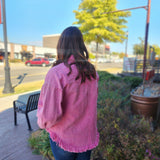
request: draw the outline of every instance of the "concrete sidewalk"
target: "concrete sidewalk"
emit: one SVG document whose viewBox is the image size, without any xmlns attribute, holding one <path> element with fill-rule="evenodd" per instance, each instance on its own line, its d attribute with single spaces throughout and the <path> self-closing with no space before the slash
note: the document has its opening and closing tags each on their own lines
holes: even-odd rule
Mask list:
<svg viewBox="0 0 160 160">
<path fill-rule="evenodd" d="M 31 133 L 35 131 L 39 128 L 37 124 L 36 111 L 30 112 L 29 115 L 30 120 L 33 131 L 32 132 L 28 130 L 28 128 L 25 115 L 23 114 L 17 114 L 17 120 L 18 126 L 14 126 L 13 104 L 13 101 L 18 99 L 24 102 L 26 102 L 29 95 L 36 92 L 40 92 L 38 91 L 32 91 L 34 92 L 29 92 L 12 96 L 9 96 L 4 98 L 0 98 L 0 160 L 44 160 L 42 156 L 40 155 L 33 155 L 31 149 L 28 144 L 28 138 L 30 137 Z"/>
</svg>

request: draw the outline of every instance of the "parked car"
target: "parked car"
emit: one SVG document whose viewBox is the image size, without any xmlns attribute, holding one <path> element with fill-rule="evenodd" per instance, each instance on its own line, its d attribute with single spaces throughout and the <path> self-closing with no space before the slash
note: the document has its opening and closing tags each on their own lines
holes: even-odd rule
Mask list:
<svg viewBox="0 0 160 160">
<path fill-rule="evenodd" d="M 47 58 L 43 58 L 39 57 L 41 58 L 37 58 L 30 60 L 26 61 L 25 64 L 25 65 L 30 66 L 34 66 L 32 65 L 37 66 L 44 66 L 42 67 L 49 66 L 50 65 L 49 60 Z"/>
<path fill-rule="evenodd" d="M 109 61 L 105 58 L 97 58 L 97 62 L 100 63 L 105 63 Z M 95 59 L 91 59 L 91 62 L 96 62 L 96 57 Z"/>
<path fill-rule="evenodd" d="M 107 59 L 105 58 L 98 58 L 97 61 L 99 63 L 103 63 L 107 62 Z"/>
<path fill-rule="evenodd" d="M 48 58 L 50 64 L 52 64 L 57 60 L 55 58 Z"/>
</svg>

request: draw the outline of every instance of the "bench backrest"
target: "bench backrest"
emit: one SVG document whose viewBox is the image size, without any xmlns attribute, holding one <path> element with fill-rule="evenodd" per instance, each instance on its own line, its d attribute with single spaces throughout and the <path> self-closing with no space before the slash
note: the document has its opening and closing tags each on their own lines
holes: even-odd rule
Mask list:
<svg viewBox="0 0 160 160">
<path fill-rule="evenodd" d="M 29 112 L 37 109 L 39 97 L 40 95 L 40 93 L 35 94 L 31 95 L 30 95 L 27 102 L 26 108 L 26 112 Z"/>
</svg>

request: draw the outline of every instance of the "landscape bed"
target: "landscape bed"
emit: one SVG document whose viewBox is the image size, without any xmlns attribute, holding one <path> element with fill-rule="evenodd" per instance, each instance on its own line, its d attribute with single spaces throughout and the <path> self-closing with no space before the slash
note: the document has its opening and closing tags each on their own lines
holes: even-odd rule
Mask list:
<svg viewBox="0 0 160 160">
<path fill-rule="evenodd" d="M 99 71 L 99 85 L 98 108 L 98 128 L 100 135 L 100 141 L 98 147 L 92 151 L 92 155 L 91 159 L 94 160 L 139 160 L 160 159 L 160 134 L 159 123 L 157 129 L 153 132 L 151 129 L 149 120 L 147 120 L 143 117 L 132 114 L 130 104 L 130 91 L 138 86 L 142 83 L 142 78 L 132 77 L 121 77 L 115 76 L 104 71 Z M 53 159 L 51 149 L 49 144 L 48 133 L 44 130 L 39 130 L 34 132 L 29 139 L 29 145 L 33 148 L 33 152 L 37 154 L 41 154 L 45 157 L 49 159 Z"/>
</svg>

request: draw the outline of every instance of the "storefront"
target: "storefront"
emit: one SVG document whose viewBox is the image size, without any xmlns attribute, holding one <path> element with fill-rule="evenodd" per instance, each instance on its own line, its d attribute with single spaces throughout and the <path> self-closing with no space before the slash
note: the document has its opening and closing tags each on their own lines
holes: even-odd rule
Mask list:
<svg viewBox="0 0 160 160">
<path fill-rule="evenodd" d="M 0 62 L 3 62 L 4 60 L 4 56 L 5 54 L 3 50 L 0 50 Z"/>
</svg>

